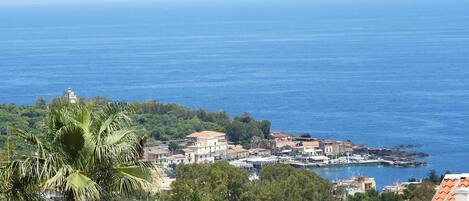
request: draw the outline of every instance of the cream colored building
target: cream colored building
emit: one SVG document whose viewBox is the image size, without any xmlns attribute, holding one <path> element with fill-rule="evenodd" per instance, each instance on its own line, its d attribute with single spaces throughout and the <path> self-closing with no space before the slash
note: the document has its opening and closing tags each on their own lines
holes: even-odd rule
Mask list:
<svg viewBox="0 0 469 201">
<path fill-rule="evenodd" d="M 240 159 L 249 157 L 250 153 L 249 151 L 245 149 L 240 145 L 228 145 L 227 154 L 227 159 L 230 160 Z"/>
<path fill-rule="evenodd" d="M 344 155 L 353 151 L 352 149 L 352 145 L 350 142 L 344 141 L 343 141 L 324 140 L 319 142 L 319 148 L 323 150 L 324 154 L 329 156 L 332 155 Z"/>
<path fill-rule="evenodd" d="M 224 133 L 212 131 L 204 131 L 202 132 L 198 132 L 188 135 L 186 138 L 188 142 L 188 145 L 184 152 L 187 159 L 188 163 L 212 163 L 216 160 L 221 160 L 227 158 L 227 145 L 226 134 Z"/>
</svg>

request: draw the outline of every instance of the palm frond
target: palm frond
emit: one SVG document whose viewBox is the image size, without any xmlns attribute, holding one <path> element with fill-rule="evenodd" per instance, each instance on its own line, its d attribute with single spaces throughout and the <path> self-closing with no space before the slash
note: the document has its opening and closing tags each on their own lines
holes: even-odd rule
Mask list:
<svg viewBox="0 0 469 201">
<path fill-rule="evenodd" d="M 71 173 L 66 179 L 65 191 L 70 191 L 73 193 L 75 200 L 80 201 L 86 201 L 99 200 L 100 196 L 100 189 L 98 185 L 92 180 L 88 177 L 78 171 Z"/>
<path fill-rule="evenodd" d="M 37 136 L 33 134 L 20 129 L 13 128 L 12 130 L 11 128 L 12 135 L 19 137 L 21 139 L 27 143 L 31 146 L 35 148 L 35 154 L 37 154 L 41 156 L 44 156 L 45 154 L 43 143 Z"/>
<path fill-rule="evenodd" d="M 153 186 L 152 179 L 152 173 L 150 169 L 144 167 L 138 166 L 128 166 L 126 167 L 119 167 L 115 169 L 118 174 L 118 180 L 116 184 L 116 190 L 115 188 L 117 194 L 128 195 L 150 191 Z"/>
</svg>

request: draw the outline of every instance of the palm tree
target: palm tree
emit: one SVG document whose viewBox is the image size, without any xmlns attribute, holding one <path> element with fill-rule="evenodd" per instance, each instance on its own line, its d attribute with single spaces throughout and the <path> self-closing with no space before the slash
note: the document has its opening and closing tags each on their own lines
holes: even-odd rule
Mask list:
<svg viewBox="0 0 469 201">
<path fill-rule="evenodd" d="M 0 176 L 0 189 L 6 198 L 12 200 L 40 200 L 44 194 L 51 193 L 59 194 L 65 200 L 108 200 L 121 196 L 128 196 L 147 193 L 151 190 L 154 179 L 152 173 L 155 168 L 151 163 L 138 161 L 142 147 L 142 137 L 138 136 L 138 131 L 133 125 L 129 116 L 133 110 L 128 104 L 120 103 L 111 103 L 96 112 L 84 106 L 68 106 L 58 109 L 50 109 L 46 131 L 41 135 L 35 135 L 19 129 L 14 129 L 12 135 L 17 137 L 32 148 L 30 153 L 24 154 L 18 154 L 2 165 Z"/>
</svg>

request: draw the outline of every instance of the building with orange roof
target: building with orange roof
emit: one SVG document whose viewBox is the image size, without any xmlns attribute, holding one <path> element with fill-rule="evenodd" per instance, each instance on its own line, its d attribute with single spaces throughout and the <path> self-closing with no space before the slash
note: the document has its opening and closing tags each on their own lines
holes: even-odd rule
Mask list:
<svg viewBox="0 0 469 201">
<path fill-rule="evenodd" d="M 296 145 L 296 144 L 289 135 L 276 131 L 274 131 L 271 133 L 272 139 L 271 141 L 272 149 L 273 150 L 277 152 L 287 149 L 290 149 Z"/>
<path fill-rule="evenodd" d="M 196 132 L 191 134 L 186 137 L 188 144 L 187 148 L 183 150 L 187 159 L 188 163 L 212 163 L 216 160 L 221 160 L 227 158 L 227 145 L 226 134 L 224 133 L 212 131 L 204 131 L 202 132 Z"/>
<path fill-rule="evenodd" d="M 466 173 L 462 174 L 447 174 L 439 186 L 436 193 L 433 198 L 432 201 L 469 201 L 469 173 Z"/>
<path fill-rule="evenodd" d="M 302 144 L 301 145 L 308 148 L 319 148 L 320 146 L 319 141 L 305 141 L 300 143 Z"/>
<path fill-rule="evenodd" d="M 190 138 L 212 138 L 221 137 L 225 137 L 226 134 L 224 133 L 213 131 L 204 131 L 200 132 L 196 132 L 191 134 L 185 137 Z"/>
</svg>

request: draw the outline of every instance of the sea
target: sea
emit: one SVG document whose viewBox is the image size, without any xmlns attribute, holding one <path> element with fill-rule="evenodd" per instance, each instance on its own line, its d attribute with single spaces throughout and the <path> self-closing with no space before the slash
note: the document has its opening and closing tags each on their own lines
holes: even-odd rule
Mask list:
<svg viewBox="0 0 469 201">
<path fill-rule="evenodd" d="M 379 188 L 409 178 L 423 178 L 432 168 L 440 174 L 447 170 L 456 173 L 469 172 L 469 2 L 460 0 L 328 0 L 305 1 L 257 0 L 199 0 L 111 1 L 79 2 L 69 1 L 28 3 L 24 1 L 0 2 L 0 103 L 33 104 L 37 97 L 51 98 L 60 95 L 70 86 L 78 95 L 86 97 L 102 96 L 117 100 L 140 101 L 155 99 L 160 102 L 184 104 L 192 108 L 201 108 L 212 111 L 224 110 L 233 116 L 247 112 L 256 118 L 271 120 L 273 130 L 295 134 L 308 133 L 317 138 L 349 140 L 357 144 L 375 147 L 392 147 L 404 144 L 422 145 L 416 150 L 428 153 L 427 166 L 414 168 L 370 166 L 314 169 L 318 174 L 331 180 L 359 176 L 375 177 Z"/>
</svg>

